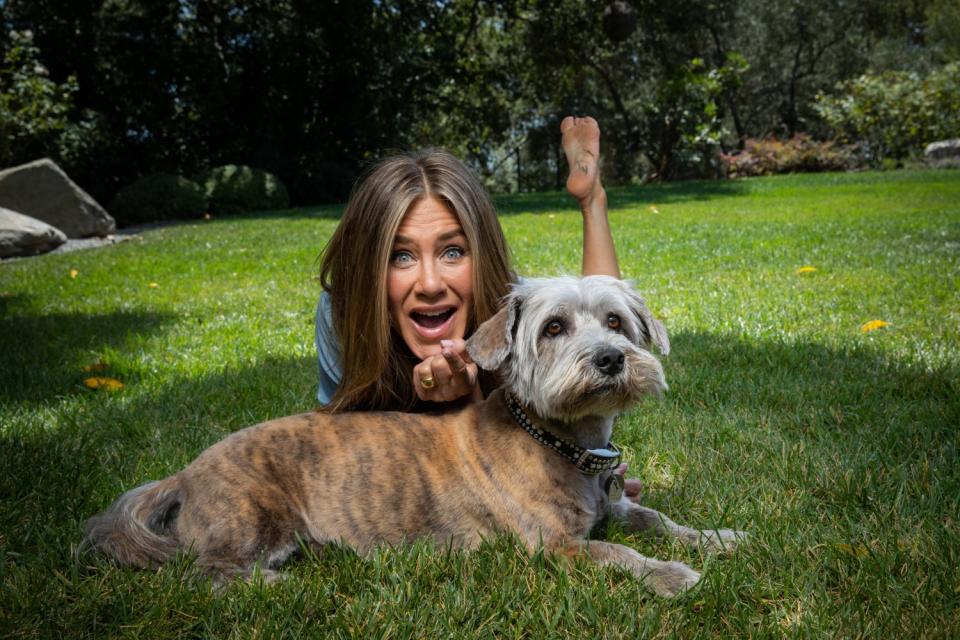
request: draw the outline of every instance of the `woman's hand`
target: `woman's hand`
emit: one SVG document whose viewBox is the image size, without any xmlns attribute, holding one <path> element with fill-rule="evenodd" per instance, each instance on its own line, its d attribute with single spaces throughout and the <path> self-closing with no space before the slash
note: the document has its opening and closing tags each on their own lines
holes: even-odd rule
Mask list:
<svg viewBox="0 0 960 640">
<path fill-rule="evenodd" d="M 477 381 L 478 377 L 478 367 L 472 360 L 466 350 L 466 344 L 463 339 L 441 340 L 441 353 L 428 357 L 413 368 L 413 382 L 419 399 L 436 402 L 448 402 L 470 395 L 474 400 L 483 398 Z"/>
</svg>

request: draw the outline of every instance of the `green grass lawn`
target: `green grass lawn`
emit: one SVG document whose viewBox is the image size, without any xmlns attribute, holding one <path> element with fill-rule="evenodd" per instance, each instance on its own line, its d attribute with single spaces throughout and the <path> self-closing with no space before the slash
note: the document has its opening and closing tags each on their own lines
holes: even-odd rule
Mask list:
<svg viewBox="0 0 960 640">
<path fill-rule="evenodd" d="M 960 172 L 934 171 L 780 177 L 732 182 L 701 182 L 611 190 L 611 220 L 625 277 L 632 279 L 669 330 L 673 351 L 663 362 L 671 390 L 661 402 L 649 401 L 619 420 L 616 435 L 645 488 L 645 503 L 690 526 L 747 528 L 752 543 L 730 558 L 708 557 L 672 542 L 610 534 L 647 555 L 684 561 L 705 573 L 699 588 L 673 601 L 655 597 L 625 572 L 525 555 L 509 537 L 493 540 L 474 552 L 452 552 L 419 544 L 362 557 L 341 548 L 289 565 L 290 579 L 272 586 L 237 584 L 220 594 L 192 579 L 189 560 L 154 573 L 124 569 L 96 557 L 73 558 L 84 520 L 131 487 L 173 473 L 226 434 L 257 421 L 312 409 L 315 378 L 313 335 L 317 255 L 336 224 L 337 208 L 279 212 L 162 228 L 112 247 L 3 263 L 0 276 L 0 637 L 297 637 L 305 632 L 319 636 L 406 637 L 957 637 L 960 631 Z M 523 194 L 498 200 L 518 273 L 545 275 L 579 270 L 580 218 L 564 194 Z M 125 387 L 115 392 L 83 386 L 87 376 L 116 377 Z M 890 325 L 864 334 L 860 327 L 875 319 Z"/>
</svg>

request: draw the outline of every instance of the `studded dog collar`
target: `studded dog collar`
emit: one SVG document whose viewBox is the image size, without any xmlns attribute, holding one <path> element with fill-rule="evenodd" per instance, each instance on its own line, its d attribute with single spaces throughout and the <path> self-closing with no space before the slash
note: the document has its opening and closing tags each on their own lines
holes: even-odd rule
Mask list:
<svg viewBox="0 0 960 640">
<path fill-rule="evenodd" d="M 552 449 L 569 460 L 583 473 L 589 475 L 596 475 L 616 468 L 620 464 L 621 454 L 617 447 L 610 441 L 605 448 L 595 449 L 586 449 L 562 439 L 550 432 L 535 426 L 523 410 L 520 404 L 512 394 L 506 392 L 505 396 L 507 406 L 515 420 L 520 426 L 536 440 L 545 446 Z"/>
</svg>

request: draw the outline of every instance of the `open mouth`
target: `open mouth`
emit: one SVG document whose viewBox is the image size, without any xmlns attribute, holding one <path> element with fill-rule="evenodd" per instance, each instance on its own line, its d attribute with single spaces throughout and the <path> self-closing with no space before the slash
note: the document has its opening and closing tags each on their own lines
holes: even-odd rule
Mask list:
<svg viewBox="0 0 960 640">
<path fill-rule="evenodd" d="M 429 330 L 437 329 L 443 326 L 453 315 L 457 311 L 453 306 L 446 309 L 433 312 L 411 312 L 410 316 L 414 323 L 423 328 Z"/>
</svg>

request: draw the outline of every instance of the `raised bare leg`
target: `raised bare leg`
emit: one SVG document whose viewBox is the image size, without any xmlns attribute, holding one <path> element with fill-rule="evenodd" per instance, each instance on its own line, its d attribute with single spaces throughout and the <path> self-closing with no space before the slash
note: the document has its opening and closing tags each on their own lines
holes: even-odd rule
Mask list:
<svg viewBox="0 0 960 640">
<path fill-rule="evenodd" d="M 619 279 L 620 275 L 614 245 L 607 218 L 607 202 L 606 193 L 600 181 L 599 158 L 600 129 L 596 121 L 591 117 L 577 118 L 568 116 L 561 122 L 562 144 L 569 166 L 570 172 L 567 182 L 567 190 L 577 201 L 584 217 L 583 275 L 609 275 Z"/>
</svg>

